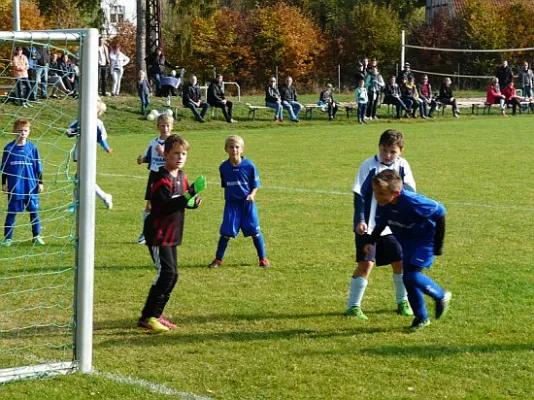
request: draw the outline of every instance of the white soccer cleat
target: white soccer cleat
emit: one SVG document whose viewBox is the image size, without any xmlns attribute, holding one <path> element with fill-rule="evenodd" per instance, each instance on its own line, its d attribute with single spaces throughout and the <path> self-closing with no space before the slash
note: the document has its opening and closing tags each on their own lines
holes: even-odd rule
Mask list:
<svg viewBox="0 0 534 400">
<path fill-rule="evenodd" d="M 113 207 L 112 195 L 111 194 L 107 194 L 104 199 L 104 202 L 107 209 L 111 210 Z"/>
</svg>

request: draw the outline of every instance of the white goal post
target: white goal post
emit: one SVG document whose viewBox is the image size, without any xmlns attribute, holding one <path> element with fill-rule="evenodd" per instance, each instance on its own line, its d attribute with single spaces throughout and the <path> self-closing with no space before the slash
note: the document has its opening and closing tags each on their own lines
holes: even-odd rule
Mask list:
<svg viewBox="0 0 534 400">
<path fill-rule="evenodd" d="M 69 30 L 29 31 L 8 31 L 0 32 L 0 40 L 8 41 L 35 42 L 73 44 L 81 44 L 79 106 L 78 117 L 80 127 L 78 173 L 79 191 L 78 189 L 79 203 L 76 231 L 76 267 L 74 285 L 72 289 L 74 306 L 74 321 L 73 356 L 71 362 L 57 362 L 39 363 L 39 360 L 28 360 L 28 364 L 38 364 L 22 366 L 0 366 L 0 384 L 13 380 L 32 377 L 46 376 L 58 374 L 67 374 L 77 371 L 88 373 L 92 372 L 94 270 L 95 214 L 96 150 L 97 110 L 96 106 L 98 95 L 98 40 L 99 34 L 96 29 L 73 29 Z"/>
</svg>

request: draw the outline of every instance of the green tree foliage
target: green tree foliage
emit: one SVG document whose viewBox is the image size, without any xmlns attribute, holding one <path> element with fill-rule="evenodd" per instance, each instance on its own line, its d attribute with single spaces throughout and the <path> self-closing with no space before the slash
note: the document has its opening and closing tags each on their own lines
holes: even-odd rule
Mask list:
<svg viewBox="0 0 534 400">
<path fill-rule="evenodd" d="M 98 27 L 100 24 L 100 0 L 36 0 L 38 7 L 42 14 L 48 18 L 50 24 L 49 28 L 66 29 L 71 28 L 90 27 L 88 26 Z"/>
</svg>

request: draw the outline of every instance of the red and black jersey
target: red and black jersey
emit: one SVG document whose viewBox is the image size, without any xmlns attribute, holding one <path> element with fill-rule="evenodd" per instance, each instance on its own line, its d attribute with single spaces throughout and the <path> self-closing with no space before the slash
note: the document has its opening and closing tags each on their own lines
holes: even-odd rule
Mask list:
<svg viewBox="0 0 534 400">
<path fill-rule="evenodd" d="M 185 174 L 181 169 L 176 177 L 172 176 L 165 167 L 161 167 L 154 178 L 151 188 L 151 194 L 150 198 L 152 207 L 150 215 L 146 218 L 144 226 L 144 233 L 147 245 L 152 246 L 176 246 L 181 244 L 183 232 L 184 224 L 185 209 L 187 205 L 187 200 L 183 195 L 187 190 L 189 185 Z"/>
</svg>

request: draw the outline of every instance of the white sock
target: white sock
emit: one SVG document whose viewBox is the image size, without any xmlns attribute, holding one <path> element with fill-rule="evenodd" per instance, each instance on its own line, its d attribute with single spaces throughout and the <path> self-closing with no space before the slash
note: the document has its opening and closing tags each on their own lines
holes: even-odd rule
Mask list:
<svg viewBox="0 0 534 400">
<path fill-rule="evenodd" d="M 347 307 L 348 308 L 356 306 L 361 306 L 361 302 L 366 288 L 368 284 L 368 280 L 361 277 L 356 278 L 352 277 L 350 285 L 350 292 Z"/>
<path fill-rule="evenodd" d="M 106 201 L 107 193 L 106 193 L 100 188 L 98 184 L 95 183 L 95 189 L 97 197 L 99 197 L 101 200 Z"/>
<path fill-rule="evenodd" d="M 392 275 L 393 283 L 394 281 L 396 300 L 397 304 L 401 303 L 402 301 L 407 300 L 407 294 L 403 281 L 403 274 L 397 274 L 393 273 Z"/>
<path fill-rule="evenodd" d="M 143 213 L 143 222 L 144 222 L 150 213 L 149 211 L 144 210 Z"/>
</svg>

